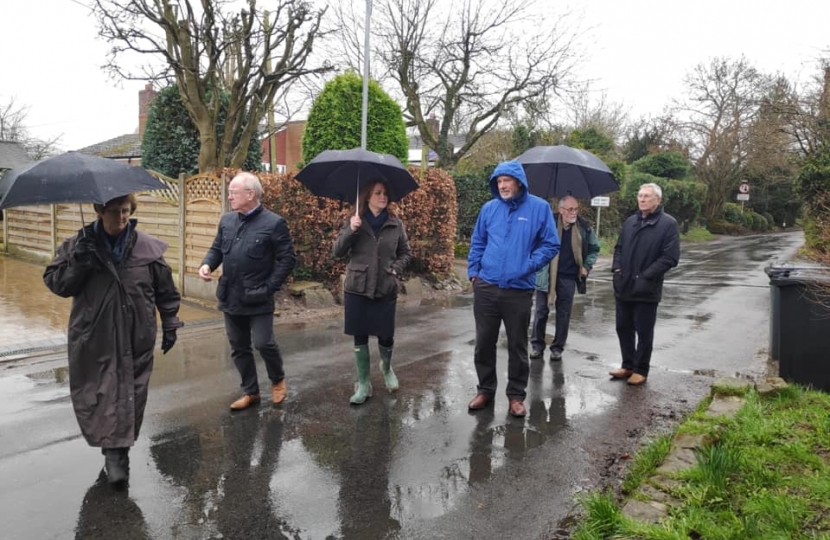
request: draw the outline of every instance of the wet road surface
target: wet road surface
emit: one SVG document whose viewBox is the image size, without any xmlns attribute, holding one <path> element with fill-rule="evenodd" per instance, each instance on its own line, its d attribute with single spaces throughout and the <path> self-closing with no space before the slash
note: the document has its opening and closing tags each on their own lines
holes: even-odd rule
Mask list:
<svg viewBox="0 0 830 540">
<path fill-rule="evenodd" d="M 64 538 L 242 539 L 247 538 L 552 538 L 581 492 L 618 483 L 625 455 L 696 407 L 716 375 L 758 376 L 764 373 L 768 338 L 768 279 L 761 269 L 772 261 L 790 259 L 803 240 L 798 233 L 719 240 L 705 245 L 685 246 L 680 267 L 669 274 L 659 312 L 650 381 L 639 389 L 607 379 L 607 371 L 619 364 L 610 274 L 598 267 L 585 295 L 577 297 L 564 362 L 532 361 L 525 420 L 509 417 L 505 395 L 506 343 L 502 339 L 499 354 L 500 388 L 494 407 L 470 414 L 465 406 L 475 392 L 476 379 L 471 357 L 474 337 L 471 297 L 465 294 L 434 305 L 400 305 L 394 362 L 402 390 L 389 396 L 377 369 L 377 351 L 372 340 L 374 397 L 361 407 L 348 406 L 354 372 L 350 338 L 342 334 L 340 320 L 277 326 L 278 340 L 285 356 L 289 398 L 280 408 L 269 403 L 232 415 L 226 406 L 238 396 L 238 382 L 222 327 L 205 326 L 185 332 L 167 356 L 157 356 L 143 433 L 131 453 L 130 488 L 116 492 L 100 481 L 101 454 L 81 440 L 69 400 L 65 359 L 0 377 L 0 536 L 5 539 Z M 260 361 L 260 381 L 267 381 Z"/>
</svg>

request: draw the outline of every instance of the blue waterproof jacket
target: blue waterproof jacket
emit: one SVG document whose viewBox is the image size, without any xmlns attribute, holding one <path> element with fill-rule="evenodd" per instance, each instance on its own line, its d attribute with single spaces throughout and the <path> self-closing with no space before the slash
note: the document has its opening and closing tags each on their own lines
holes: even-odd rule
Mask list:
<svg viewBox="0 0 830 540">
<path fill-rule="evenodd" d="M 501 288 L 520 289 L 535 289 L 535 272 L 549 263 L 559 251 L 560 243 L 550 206 L 545 200 L 528 193 L 528 184 L 522 165 L 516 161 L 507 161 L 498 165 L 488 181 L 494 198 L 483 205 L 479 213 L 472 237 L 468 260 L 468 275 L 470 279 L 476 277 Z M 522 188 L 517 196 L 509 200 L 503 200 L 498 192 L 497 177 L 504 175 L 511 176 L 519 181 Z"/>
</svg>

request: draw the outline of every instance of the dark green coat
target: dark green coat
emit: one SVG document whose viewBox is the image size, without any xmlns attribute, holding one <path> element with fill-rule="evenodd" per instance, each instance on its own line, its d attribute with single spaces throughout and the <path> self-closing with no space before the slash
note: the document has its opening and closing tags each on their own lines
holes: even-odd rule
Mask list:
<svg viewBox="0 0 830 540">
<path fill-rule="evenodd" d="M 349 256 L 343 291 L 373 298 L 379 298 L 398 293 L 398 280 L 411 259 L 411 251 L 403 224 L 397 217 L 389 216 L 376 238 L 367 220 L 363 218 L 361 227 L 355 232 L 351 231 L 349 221 L 346 222 L 333 246 L 333 256 L 337 258 Z"/>
</svg>

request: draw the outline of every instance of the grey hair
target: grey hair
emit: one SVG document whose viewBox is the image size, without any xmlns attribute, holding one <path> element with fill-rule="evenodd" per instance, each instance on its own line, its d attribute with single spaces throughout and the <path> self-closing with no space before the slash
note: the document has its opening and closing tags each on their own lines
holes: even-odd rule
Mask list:
<svg viewBox="0 0 830 540">
<path fill-rule="evenodd" d="M 574 196 L 570 195 L 565 195 L 559 199 L 558 205 L 560 208 L 564 207 L 565 201 L 568 199 L 573 199 L 578 205 L 578 201 Z"/>
<path fill-rule="evenodd" d="M 645 183 L 640 186 L 640 189 L 646 188 L 650 188 L 657 197 L 658 199 L 662 199 L 662 189 L 658 184 L 654 183 Z"/>
<path fill-rule="evenodd" d="M 243 186 L 247 189 L 253 190 L 255 194 L 257 200 L 261 199 L 263 190 L 259 178 L 255 175 L 249 172 L 240 172 L 233 178 L 242 180 Z"/>
</svg>

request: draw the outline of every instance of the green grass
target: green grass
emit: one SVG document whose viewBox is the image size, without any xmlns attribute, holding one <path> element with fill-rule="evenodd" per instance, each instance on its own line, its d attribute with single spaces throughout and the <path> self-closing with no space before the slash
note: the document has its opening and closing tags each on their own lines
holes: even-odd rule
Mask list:
<svg viewBox="0 0 830 540">
<path fill-rule="evenodd" d="M 762 396 L 753 390 L 745 395 L 747 402 L 734 418 L 710 418 L 705 415 L 705 402 L 677 428 L 677 433 L 706 433 L 708 444 L 696 452 L 696 466 L 672 476 L 679 483 L 670 492 L 680 502 L 659 525 L 634 522 L 621 514 L 621 503 L 608 493 L 588 495 L 580 500 L 584 515 L 571 536 L 579 540 L 595 540 L 615 538 L 666 539 L 830 539 L 830 395 L 792 386 L 773 396 Z M 637 455 L 623 484 L 623 493 L 636 496 L 638 487 L 644 484 L 667 452 L 669 436 L 654 440 Z"/>
<path fill-rule="evenodd" d="M 695 228 L 690 228 L 688 232 L 684 234 L 681 234 L 681 240 L 691 242 L 701 242 L 713 240 L 716 237 L 706 229 L 701 227 L 693 227 Z"/>
</svg>

